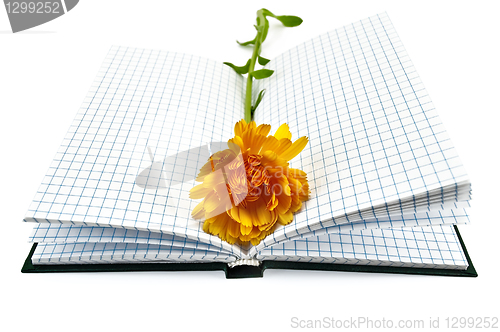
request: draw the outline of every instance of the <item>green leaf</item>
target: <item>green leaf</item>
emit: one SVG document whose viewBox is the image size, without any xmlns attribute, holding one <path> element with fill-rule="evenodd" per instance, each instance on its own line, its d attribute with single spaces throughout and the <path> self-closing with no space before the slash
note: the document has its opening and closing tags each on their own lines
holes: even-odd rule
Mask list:
<svg viewBox="0 0 500 332">
<path fill-rule="evenodd" d="M 270 77 L 274 72 L 273 70 L 263 69 L 259 69 L 261 70 L 254 71 L 250 73 L 255 79 L 262 79 Z"/>
<path fill-rule="evenodd" d="M 284 15 L 285 16 L 276 16 L 275 18 L 281 22 L 285 27 L 295 27 L 300 25 L 303 21 L 300 17 Z"/>
<path fill-rule="evenodd" d="M 240 43 L 242 42 L 237 41 L 238 44 L 242 46 L 252 45 L 255 44 L 255 37 L 254 39 L 246 42 Z"/>
<path fill-rule="evenodd" d="M 267 37 L 268 32 L 269 28 L 269 22 L 265 16 L 263 16 L 264 18 L 264 25 L 262 31 L 261 39 L 261 43 L 263 43 Z"/>
<path fill-rule="evenodd" d="M 275 15 L 271 12 L 268 10 L 264 8 L 263 8 L 259 11 L 261 11 L 263 15 L 268 16 L 275 17 Z"/>
<path fill-rule="evenodd" d="M 270 62 L 270 60 L 262 57 L 259 54 L 258 59 L 258 63 L 263 66 Z"/>
<path fill-rule="evenodd" d="M 263 98 L 263 97 L 265 93 L 265 89 L 264 89 L 262 90 L 261 90 L 258 96 L 254 106 L 253 106 L 251 111 L 253 116 L 253 114 L 257 108 Z"/>
<path fill-rule="evenodd" d="M 233 64 L 228 62 L 227 62 L 222 63 L 234 69 L 236 73 L 240 74 L 244 74 L 248 73 L 250 65 L 251 60 L 249 59 L 246 64 L 245 66 L 238 67 Z"/>
<path fill-rule="evenodd" d="M 263 15 L 268 16 L 270 16 L 280 21 L 284 26 L 289 27 L 295 27 L 300 25 L 303 21 L 300 17 L 288 15 L 277 16 L 268 10 L 263 8 L 262 11 Z"/>
</svg>

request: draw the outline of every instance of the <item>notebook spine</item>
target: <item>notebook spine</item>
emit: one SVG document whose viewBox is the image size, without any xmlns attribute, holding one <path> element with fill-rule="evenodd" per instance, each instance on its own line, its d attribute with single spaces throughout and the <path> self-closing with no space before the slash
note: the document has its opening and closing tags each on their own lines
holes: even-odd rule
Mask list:
<svg viewBox="0 0 500 332">
<path fill-rule="evenodd" d="M 261 262 L 258 260 L 254 258 L 251 258 L 247 259 L 239 259 L 233 262 L 227 264 L 229 268 L 233 268 L 236 266 L 244 266 L 242 265 L 251 266 L 257 266 L 257 267 L 261 265 Z"/>
<path fill-rule="evenodd" d="M 248 278 L 263 277 L 263 269 L 262 262 L 254 258 L 247 258 L 243 259 L 239 259 L 234 262 L 228 263 L 225 271 L 226 275 L 226 278 L 230 279 L 241 278 Z"/>
</svg>

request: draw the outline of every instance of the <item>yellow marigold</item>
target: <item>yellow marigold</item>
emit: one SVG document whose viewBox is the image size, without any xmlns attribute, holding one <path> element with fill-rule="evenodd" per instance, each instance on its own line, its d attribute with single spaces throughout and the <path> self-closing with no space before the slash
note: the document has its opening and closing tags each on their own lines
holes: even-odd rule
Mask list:
<svg viewBox="0 0 500 332">
<path fill-rule="evenodd" d="M 309 187 L 306 173 L 301 170 L 289 168 L 289 161 L 299 154 L 307 144 L 308 138 L 303 136 L 292 143 L 288 124 L 281 125 L 274 135 L 268 135 L 272 126 L 265 124 L 257 126 L 253 121 L 248 124 L 243 119 L 234 125 L 235 137 L 228 141 L 228 149 L 214 153 L 200 171 L 196 181 L 203 182 L 190 190 L 191 199 L 204 199 L 192 211 L 193 217 L 197 219 L 204 218 L 203 230 L 232 244 L 236 242 L 257 244 L 274 230 L 277 224 L 288 225 L 293 219 L 293 213 L 299 210 L 303 202 L 309 198 Z"/>
</svg>

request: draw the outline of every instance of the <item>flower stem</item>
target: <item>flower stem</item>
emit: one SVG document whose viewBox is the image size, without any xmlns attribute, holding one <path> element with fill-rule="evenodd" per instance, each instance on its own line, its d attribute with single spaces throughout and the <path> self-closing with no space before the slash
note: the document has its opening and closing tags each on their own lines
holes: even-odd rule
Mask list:
<svg viewBox="0 0 500 332">
<path fill-rule="evenodd" d="M 251 74 L 254 70 L 258 54 L 260 50 L 260 41 L 259 43 L 260 34 L 258 32 L 249 68 L 249 72 L 247 78 L 247 82 L 245 100 L 245 120 L 248 124 L 251 121 L 253 116 L 252 111 L 252 96 L 253 78 Z"/>
<path fill-rule="evenodd" d="M 245 46 L 254 44 L 252 56 L 245 66 L 236 66 L 231 63 L 225 62 L 223 63 L 231 67 L 239 74 L 248 74 L 247 78 L 246 87 L 244 109 L 244 120 L 248 123 L 252 121 L 255 110 L 261 101 L 265 90 L 260 92 L 254 105 L 252 105 L 253 79 L 261 79 L 269 77 L 273 74 L 274 70 L 264 69 L 254 71 L 257 62 L 261 65 L 266 65 L 270 60 L 260 57 L 261 47 L 262 44 L 266 38 L 269 27 L 269 23 L 266 17 L 272 17 L 280 21 L 285 27 L 294 27 L 299 25 L 302 23 L 302 19 L 296 16 L 289 16 L 285 15 L 281 16 L 276 16 L 268 10 L 263 8 L 257 11 L 256 25 L 254 25 L 257 30 L 257 35 L 253 40 L 242 43 L 238 42 L 239 45 Z"/>
<path fill-rule="evenodd" d="M 251 122 L 252 118 L 252 91 L 253 79 L 250 74 L 249 76 L 248 74 L 247 81 L 246 91 L 245 102 L 245 106 L 244 119 L 247 123 Z"/>
<path fill-rule="evenodd" d="M 256 26 L 257 30 L 257 34 L 254 40 L 254 46 L 247 77 L 247 82 L 245 100 L 245 107 L 244 118 L 247 123 L 251 122 L 253 117 L 252 106 L 252 93 L 253 79 L 252 72 L 254 71 L 256 62 L 261 50 L 263 29 L 263 25 L 266 19 L 263 13 L 262 9 L 257 12 L 257 21 L 258 25 Z"/>
</svg>

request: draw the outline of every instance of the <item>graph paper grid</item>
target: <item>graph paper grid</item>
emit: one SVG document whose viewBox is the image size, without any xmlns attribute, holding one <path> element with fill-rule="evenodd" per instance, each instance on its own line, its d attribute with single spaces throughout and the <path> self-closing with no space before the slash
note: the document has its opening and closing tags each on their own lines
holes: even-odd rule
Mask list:
<svg viewBox="0 0 500 332">
<path fill-rule="evenodd" d="M 95 243 L 89 242 L 87 243 L 71 243 L 57 244 L 59 243 L 47 244 L 43 243 L 38 245 L 32 257 L 32 261 L 34 265 L 51 264 L 82 264 L 89 263 L 93 264 L 116 263 L 151 262 L 161 262 L 165 263 L 172 262 L 189 262 L 193 263 L 200 262 L 225 262 L 227 263 L 236 261 L 237 257 L 224 253 L 198 249 L 194 248 L 185 248 L 181 249 L 173 247 L 149 244 L 129 243 Z"/>
<path fill-rule="evenodd" d="M 32 260 L 40 264 L 83 262 L 188 260 L 227 261 L 255 256 L 280 260 L 290 252 L 300 260 L 364 264 L 372 259 L 374 264 L 406 264 L 429 267 L 448 265 L 452 268 L 463 266 L 464 252 L 456 249 L 457 237 L 450 235 L 451 224 L 467 223 L 471 186 L 463 166 L 388 16 L 380 14 L 322 35 L 292 49 L 271 61 L 266 67 L 276 71 L 271 78 L 255 81 L 254 94 L 265 88 L 267 94 L 255 114 L 256 123 L 269 123 L 275 129 L 288 122 L 294 137 L 309 136 L 309 144 L 290 164 L 307 172 L 312 195 L 290 225 L 279 228 L 255 247 L 231 245 L 202 231 L 202 221 L 191 218 L 191 211 L 198 202 L 189 199 L 189 191 L 195 184 L 196 167 L 189 169 L 189 161 L 206 162 L 207 156 L 195 151 L 208 142 L 224 142 L 233 136 L 233 125 L 243 116 L 234 110 L 243 109 L 244 78 L 222 64 L 197 57 L 162 51 L 119 47 L 111 48 L 25 217 L 25 221 L 40 223 L 30 239 L 39 243 Z M 403 250 L 401 239 L 420 241 L 408 255 L 393 255 L 394 248 L 386 247 L 385 254 L 373 255 L 371 251 L 384 252 L 382 242 L 350 252 L 342 246 L 359 246 L 359 241 L 369 241 L 375 237 L 397 241 L 396 251 Z M 301 249 L 304 244 L 323 246 L 320 256 Z M 323 243 L 330 240 L 339 245 L 326 254 Z M 161 170 L 170 167 L 171 178 L 161 179 Z M 446 242 L 428 240 L 429 234 Z M 344 239 L 350 233 L 351 242 Z"/>
<path fill-rule="evenodd" d="M 469 201 L 470 197 L 470 182 L 453 146 L 387 14 L 380 14 L 322 35 L 290 50 L 270 62 L 266 67 L 276 71 L 272 77 L 257 82 L 255 92 L 265 89 L 267 94 L 256 112 L 257 123 L 269 123 L 275 127 L 282 123 L 288 123 L 295 138 L 309 136 L 309 144 L 291 163 L 292 167 L 303 169 L 307 173 L 312 193 L 301 212 L 295 215 L 294 222 L 272 233 L 257 250 L 290 237 L 309 232 L 318 225 L 323 228 L 343 223 L 359 221 L 364 213 L 376 218 L 380 215 L 404 212 L 415 208 L 440 209 L 444 203 Z M 421 219 L 418 224 L 425 224 L 427 219 Z"/>
<path fill-rule="evenodd" d="M 180 248 L 192 248 L 211 251 L 224 252 L 224 249 L 204 243 L 190 240 L 184 237 L 174 236 L 169 234 L 121 228 L 86 226 L 63 224 L 58 225 L 54 224 L 37 224 L 34 228 L 30 237 L 29 241 L 33 243 L 84 243 L 88 242 L 97 243 L 127 243 L 150 244 Z"/>
<path fill-rule="evenodd" d="M 242 109 L 243 78 L 221 63 L 197 57 L 162 51 L 119 47 L 112 47 L 64 140 L 25 217 L 25 221 L 95 226 L 108 226 L 144 230 L 151 230 L 185 237 L 231 250 L 239 250 L 215 237 L 202 232 L 202 222 L 192 219 L 190 213 L 197 203 L 189 198 L 189 191 L 195 184 L 195 180 L 181 181 L 174 185 L 150 189 L 139 186 L 135 180 L 146 170 L 158 164 L 163 167 L 161 162 L 183 151 L 190 151 L 211 142 L 224 142 L 232 132 L 234 124 L 243 116 L 234 110 Z M 178 167 L 174 176 L 181 179 L 186 177 L 187 168 Z M 195 155 L 203 164 L 209 159 Z"/>
<path fill-rule="evenodd" d="M 367 265 L 447 269 L 467 269 L 468 263 L 461 246 L 452 226 L 445 226 L 441 225 L 400 229 L 373 229 L 329 234 L 317 237 L 312 237 L 290 241 L 263 249 L 256 257 L 260 260 L 273 260 L 299 262 L 328 263 L 358 265 Z"/>
<path fill-rule="evenodd" d="M 260 260 L 271 260 L 359 265 L 372 265 L 406 267 L 459 269 L 466 269 L 468 264 L 457 237 L 452 226 L 442 225 L 399 229 L 366 229 L 340 232 L 289 241 L 263 249 L 255 257 Z M 136 243 L 132 242 L 93 242 L 43 243 L 38 245 L 32 258 L 34 264 L 115 263 L 138 262 L 235 262 L 239 257 L 226 253 L 195 248 L 182 248 L 166 245 Z"/>
</svg>

